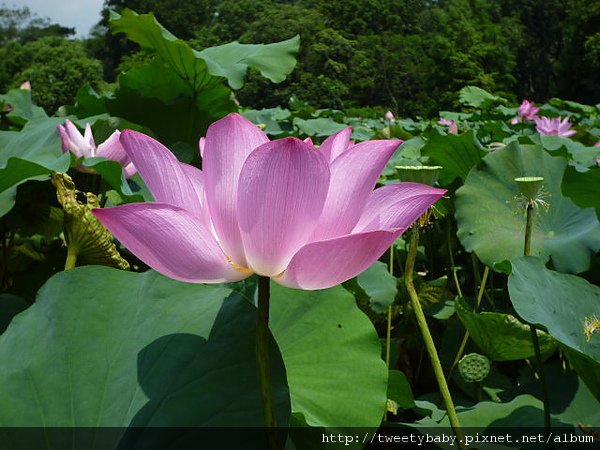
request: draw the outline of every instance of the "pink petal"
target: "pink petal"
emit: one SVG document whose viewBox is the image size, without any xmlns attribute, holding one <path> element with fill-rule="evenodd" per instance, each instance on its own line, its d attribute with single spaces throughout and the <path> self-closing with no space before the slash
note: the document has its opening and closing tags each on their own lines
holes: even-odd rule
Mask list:
<svg viewBox="0 0 600 450">
<path fill-rule="evenodd" d="M 193 185 L 188 179 L 182 165 L 170 151 L 158 141 L 141 133 L 130 130 L 126 130 L 121 133 L 120 142 L 150 190 L 157 202 L 166 203 L 186 209 L 198 217 L 203 217 L 204 213 L 201 202 Z"/>
<path fill-rule="evenodd" d="M 328 164 L 322 154 L 312 146 L 294 138 L 285 138 L 262 145 L 249 155 L 241 171 L 238 199 L 238 218 L 246 256 L 249 266 L 257 273 L 267 276 L 275 275 L 283 271 L 295 252 L 307 242 L 322 211 L 326 196 L 330 177 Z"/>
<path fill-rule="evenodd" d="M 85 157 L 89 157 L 93 156 L 94 143 L 92 138 L 91 142 L 83 136 L 72 122 L 68 119 L 66 119 L 64 125 L 58 125 L 58 131 L 60 135 L 62 144 L 63 152 L 69 151 L 76 155 L 78 158 Z M 89 122 L 86 126 L 86 135 L 89 128 Z"/>
<path fill-rule="evenodd" d="M 131 161 L 120 141 L 120 132 L 115 130 L 108 139 L 98 146 L 96 152 L 96 156 L 119 162 L 125 169 L 131 162 Z M 132 164 L 133 172 L 129 176 L 133 175 L 136 171 L 134 166 Z"/>
<path fill-rule="evenodd" d="M 226 254 L 239 264 L 246 266 L 246 259 L 238 225 L 237 212 L 238 181 L 244 162 L 250 153 L 257 147 L 269 141 L 266 135 L 256 126 L 239 114 L 231 114 L 212 124 L 208 129 L 204 144 L 203 157 L 203 168 L 205 176 L 206 193 L 213 223 L 221 244 Z"/>
<path fill-rule="evenodd" d="M 235 281 L 248 277 L 250 273 L 237 270 L 230 264 L 212 235 L 198 219 L 187 211 L 178 207 L 162 203 L 133 203 L 112 208 L 92 210 L 95 216 L 119 241 L 147 265 L 168 277 L 187 282 L 206 283 L 215 283 Z"/>
<path fill-rule="evenodd" d="M 394 228 L 403 232 L 447 191 L 422 184 L 406 182 L 385 186 L 373 191 L 353 232 L 355 233 Z"/>
<path fill-rule="evenodd" d="M 348 127 L 330 136 L 322 143 L 320 147 L 320 151 L 325 157 L 329 163 L 333 162 L 336 158 L 344 152 L 350 145 L 349 139 L 352 131 L 350 127 Z"/>
<path fill-rule="evenodd" d="M 208 206 L 206 201 L 205 182 L 205 178 L 204 174 L 201 170 L 194 166 L 180 162 L 180 165 L 191 184 L 194 190 L 196 195 L 200 202 L 203 214 L 202 215 L 202 219 L 205 226 L 210 230 L 212 228 Z"/>
<path fill-rule="evenodd" d="M 134 163 L 128 163 L 123 169 L 125 176 L 128 179 L 132 177 L 137 171 L 136 167 L 132 164 Z"/>
<path fill-rule="evenodd" d="M 385 165 L 401 142 L 396 140 L 380 140 L 360 143 L 340 155 L 331 165 L 331 181 L 323 212 L 318 222 L 310 241 L 322 240 L 350 233 L 356 224 L 368 200 Z"/>
<path fill-rule="evenodd" d="M 300 249 L 293 257 L 284 273 L 279 277 L 272 278 L 276 282 L 289 287 L 308 290 L 323 289 L 331 287 L 352 278 L 365 270 L 379 258 L 400 234 L 401 230 L 381 230 L 343 236 L 327 240 L 310 243 Z"/>
<path fill-rule="evenodd" d="M 205 144 L 206 140 L 206 138 L 205 137 L 201 137 L 199 140 L 199 146 L 200 156 L 203 157 Z"/>
<path fill-rule="evenodd" d="M 92 132 L 90 123 L 88 122 L 87 121 L 85 128 L 83 137 L 85 144 L 90 147 L 88 148 L 95 149 L 95 144 Z M 91 155 L 94 156 L 96 155 Z"/>
</svg>

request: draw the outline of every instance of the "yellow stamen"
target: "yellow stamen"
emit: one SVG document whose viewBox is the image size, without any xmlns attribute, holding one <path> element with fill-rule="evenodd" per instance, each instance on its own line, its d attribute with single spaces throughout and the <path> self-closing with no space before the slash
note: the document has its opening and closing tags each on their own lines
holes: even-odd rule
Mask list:
<svg viewBox="0 0 600 450">
<path fill-rule="evenodd" d="M 228 261 L 233 268 L 237 271 L 244 274 L 248 274 L 249 275 L 253 273 L 251 269 L 248 268 L 237 264 L 227 255 L 225 255 Z"/>
</svg>

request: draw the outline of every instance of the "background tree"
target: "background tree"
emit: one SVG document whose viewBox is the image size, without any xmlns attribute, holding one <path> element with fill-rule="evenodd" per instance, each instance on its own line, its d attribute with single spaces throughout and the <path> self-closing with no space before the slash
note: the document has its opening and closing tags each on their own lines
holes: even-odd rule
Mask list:
<svg viewBox="0 0 600 450">
<path fill-rule="evenodd" d="M 102 67 L 101 63 L 87 56 L 84 45 L 79 41 L 50 36 L 22 44 L 15 42 L 11 42 L 0 49 L 0 59 L 4 62 L 0 69 L 0 82 L 4 83 L 4 90 L 11 87 L 16 87 L 24 81 L 29 80 L 32 86 L 32 98 L 36 104 L 45 108 L 47 112 L 52 113 L 62 105 L 71 104 L 79 88 L 86 82 L 96 86 L 102 82 Z"/>
</svg>

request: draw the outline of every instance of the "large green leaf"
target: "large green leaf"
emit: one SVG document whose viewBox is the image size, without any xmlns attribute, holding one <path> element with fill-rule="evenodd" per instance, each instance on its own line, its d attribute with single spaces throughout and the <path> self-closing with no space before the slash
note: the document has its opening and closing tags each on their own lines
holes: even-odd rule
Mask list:
<svg viewBox="0 0 600 450">
<path fill-rule="evenodd" d="M 357 277 L 357 281 L 359 285 L 369 297 L 371 307 L 376 313 L 381 314 L 393 303 L 397 294 L 396 278 L 390 274 L 386 264 L 378 261 Z"/>
<path fill-rule="evenodd" d="M 270 327 L 283 356 L 287 372 L 293 413 L 301 415 L 309 426 L 338 427 L 377 427 L 383 417 L 387 396 L 387 369 L 381 358 L 381 347 L 376 333 L 371 322 L 357 307 L 352 295 L 340 286 L 321 291 L 304 291 L 288 289 L 272 283 L 272 298 Z"/>
<path fill-rule="evenodd" d="M 473 430 L 468 427 L 477 428 L 479 432 L 486 430 L 486 434 L 506 435 L 506 428 L 512 428 L 514 441 L 520 438 L 518 430 L 523 429 L 523 435 L 530 435 L 531 428 L 536 428 L 541 432 L 543 424 L 543 405 L 541 400 L 530 394 L 523 394 L 537 388 L 538 380 L 521 386 L 513 391 L 516 396 L 505 402 L 482 401 L 470 407 L 457 406 L 457 413 L 461 424 L 465 429 L 466 434 L 475 437 Z M 546 379 L 549 386 L 554 387 L 549 390 L 552 424 L 559 429 L 569 432 L 579 426 L 596 427 L 600 416 L 599 402 L 590 397 L 590 392 L 584 384 L 580 382 L 575 374 L 551 365 L 545 365 Z M 420 409 L 430 412 L 427 417 L 409 426 L 423 426 L 425 432 L 432 432 L 434 427 L 448 427 L 449 423 L 446 413 L 433 403 L 421 400 L 416 402 Z M 487 444 L 476 447 L 488 449 L 494 448 L 505 449 L 506 446 Z M 557 433 L 552 437 L 562 438 Z M 445 428 L 438 428 L 439 432 L 443 432 Z M 505 392 L 503 397 L 509 393 Z"/>
<path fill-rule="evenodd" d="M 538 258 L 524 257 L 511 262 L 512 270 L 508 280 L 509 294 L 514 307 L 520 316 L 529 322 L 544 326 L 552 336 L 562 344 L 572 350 L 570 359 L 584 381 L 595 378 L 600 372 L 600 332 L 589 329 L 586 335 L 586 325 L 600 320 L 600 287 L 592 285 L 580 277 L 555 272 L 547 269 Z M 599 386 L 597 379 L 593 384 L 586 383 L 600 400 Z"/>
<path fill-rule="evenodd" d="M 295 65 L 299 42 L 298 38 L 266 45 L 240 44 L 236 42 L 200 51 L 193 50 L 185 41 L 178 39 L 158 23 L 152 14 L 138 14 L 125 8 L 121 15 L 113 13 L 109 23 L 114 33 L 123 32 L 132 40 L 157 56 L 152 62 L 130 70 L 119 77 L 118 86 L 113 96 L 105 96 L 105 103 L 109 113 L 148 127 L 164 143 L 168 145 L 181 141 L 196 148 L 199 137 L 204 134 L 209 124 L 237 109 L 232 99 L 231 90 L 224 84 L 225 78 L 234 89 L 242 87 L 245 74 L 249 67 L 257 69 L 266 77 L 275 82 L 283 81 Z M 93 94 L 82 92 L 81 95 L 87 110 L 97 109 L 102 103 Z"/>
<path fill-rule="evenodd" d="M 293 69 L 296 63 L 295 55 L 299 48 L 299 36 L 288 40 L 271 44 L 241 44 L 235 42 L 198 51 L 193 50 L 185 41 L 178 39 L 158 23 L 152 14 L 138 14 L 128 9 L 124 9 L 122 15 L 112 12 L 110 23 L 113 32 L 123 32 L 132 40 L 148 50 L 155 51 L 176 75 L 191 85 L 194 90 L 201 90 L 204 86 L 215 83 L 214 77 L 226 77 L 232 89 L 242 88 L 244 76 L 249 66 L 258 69 L 262 75 L 274 82 L 282 82 Z"/>
<path fill-rule="evenodd" d="M 8 131 L 0 131 L 0 212 L 5 213 L 9 211 L 15 203 L 14 190 L 16 186 L 28 180 L 37 178 L 42 179 L 51 173 L 57 171 L 65 172 L 69 168 L 71 161 L 70 154 L 62 154 L 59 137 L 56 129 L 57 125 L 63 122 L 63 118 L 38 118 L 29 120 L 20 132 Z"/>
<path fill-rule="evenodd" d="M 292 132 L 292 127 L 288 119 L 290 119 L 291 115 L 290 111 L 277 106 L 278 107 L 258 110 L 246 110 L 241 112 L 243 116 L 255 124 L 263 126 L 266 134 L 275 136 Z"/>
<path fill-rule="evenodd" d="M 430 157 L 434 163 L 442 166 L 439 177 L 439 181 L 441 185 L 448 185 L 457 177 L 464 181 L 470 171 L 481 159 L 485 153 L 475 136 L 473 130 L 466 133 L 458 135 L 443 135 L 436 133 L 431 136 L 424 147 L 421 150 L 421 155 Z"/>
<path fill-rule="evenodd" d="M 550 135 L 532 135 L 531 140 L 536 144 L 539 142 L 544 148 L 554 154 L 563 156 L 569 158 L 569 164 L 578 168 L 578 170 L 585 170 L 591 166 L 597 166 L 595 158 L 600 157 L 600 148 L 592 146 L 586 146 L 579 142 L 565 137 Z"/>
<path fill-rule="evenodd" d="M 458 315 L 470 336 L 486 356 L 495 361 L 508 361 L 532 358 L 535 354 L 531 338 L 530 327 L 509 314 L 490 312 L 473 313 L 464 299 L 459 298 L 455 303 L 455 308 Z M 548 354 L 556 348 L 556 342 L 545 332 L 539 330 L 537 332 L 542 354 Z"/>
<path fill-rule="evenodd" d="M 0 294 L 0 334 L 2 334 L 8 326 L 14 316 L 20 312 L 26 309 L 29 305 L 24 299 L 18 296 L 11 294 L 3 293 L 5 294 Z"/>
<path fill-rule="evenodd" d="M 235 42 L 205 49 L 195 54 L 205 59 L 209 73 L 226 77 L 230 86 L 234 89 L 238 89 L 243 86 L 245 73 L 249 67 L 255 68 L 266 78 L 275 83 L 283 82 L 296 66 L 296 55 L 299 49 L 300 40 L 298 35 L 287 40 L 270 44 L 242 44 Z"/>
<path fill-rule="evenodd" d="M 523 146 L 514 141 L 508 146 L 486 156 L 479 167 L 471 171 L 464 184 L 456 193 L 456 218 L 458 225 L 457 235 L 467 251 L 474 251 L 485 264 L 492 266 L 496 263 L 522 256 L 525 230 L 525 211 L 517 199 L 519 191 L 514 178 L 528 176 L 544 176 L 543 190 L 546 194 L 545 200 L 550 204 L 549 209 L 537 208 L 534 213 L 531 249 L 532 255 L 539 256 L 546 260 L 550 258 L 558 271 L 579 273 L 588 269 L 591 255 L 600 249 L 600 225 L 593 209 L 581 209 L 561 194 L 560 183 L 567 163 L 563 158 L 551 156 L 539 146 Z"/>
<path fill-rule="evenodd" d="M 111 115 L 120 117 L 147 127 L 167 146 L 180 140 L 196 147 L 200 136 L 204 134 L 209 124 L 235 110 L 235 105 L 231 98 L 231 91 L 216 78 L 206 75 L 212 82 L 205 84 L 196 90 L 186 81 L 178 76 L 160 59 L 156 59 L 149 63 L 120 74 L 118 87 L 113 96 L 107 97 L 106 102 L 107 108 Z"/>
<path fill-rule="evenodd" d="M 0 425 L 4 427 L 28 426 L 79 427 L 262 426 L 263 420 L 255 355 L 255 333 L 256 311 L 251 304 L 225 286 L 193 285 L 168 279 L 152 271 L 140 274 L 102 267 L 88 266 L 57 274 L 43 286 L 34 305 L 15 318 L 0 340 Z M 271 372 L 278 423 L 285 428 L 289 417 L 289 396 L 281 357 L 274 344 L 271 353 Z M 124 436 L 121 448 L 170 449 L 168 439 L 181 436 L 130 428 Z M 113 449 L 121 436 L 114 436 L 115 441 L 100 443 L 93 432 L 78 441 L 78 448 Z M 258 442 L 248 442 L 245 448 L 265 448 Z M 228 439 L 237 439 L 234 434 L 221 436 L 228 449 Z M 10 448 L 43 448 L 17 445 Z M 63 444 L 47 448 L 68 448 Z"/>
<path fill-rule="evenodd" d="M 562 193 L 573 201 L 577 205 L 584 208 L 591 207 L 595 208 L 597 216 L 600 219 L 600 167 L 595 167 L 585 171 L 581 172 L 572 167 L 567 167 L 562 180 Z"/>
<path fill-rule="evenodd" d="M 396 403 L 399 408 L 408 409 L 415 406 L 413 393 L 409 381 L 403 372 L 396 370 L 389 370 L 388 389 L 388 398 Z"/>
<path fill-rule="evenodd" d="M 504 102 L 505 100 L 482 89 L 478 87 L 474 86 L 466 86 L 459 91 L 459 97 L 460 103 L 477 108 L 484 108 L 494 103 L 500 102 Z"/>
<path fill-rule="evenodd" d="M 541 427 L 543 423 L 543 406 L 542 401 L 531 395 L 526 394 L 515 397 L 512 401 L 501 403 L 489 401 L 482 401 L 471 407 L 456 407 L 457 413 L 461 426 L 482 429 L 493 429 L 493 427 Z M 434 404 L 426 401 L 416 401 L 417 406 L 424 410 L 431 410 L 431 417 L 426 417 L 409 426 L 415 427 L 449 427 L 450 425 L 447 415 Z"/>
<path fill-rule="evenodd" d="M 600 363 L 588 356 L 566 346 L 561 346 L 562 350 L 566 356 L 570 364 L 591 391 L 598 401 L 600 401 Z"/>
<path fill-rule="evenodd" d="M 293 125 L 301 135 L 322 137 L 329 136 L 347 127 L 345 124 L 341 124 L 330 118 L 326 118 L 304 119 L 297 117 L 293 119 Z"/>
<path fill-rule="evenodd" d="M 26 89 L 11 89 L 6 94 L 0 95 L 0 102 L 3 102 L 5 108 L 10 110 L 6 115 L 6 117 L 16 124 L 21 125 L 25 124 L 27 121 L 36 118 L 47 118 L 47 115 L 43 109 L 37 106 L 32 104 L 31 91 Z"/>
</svg>

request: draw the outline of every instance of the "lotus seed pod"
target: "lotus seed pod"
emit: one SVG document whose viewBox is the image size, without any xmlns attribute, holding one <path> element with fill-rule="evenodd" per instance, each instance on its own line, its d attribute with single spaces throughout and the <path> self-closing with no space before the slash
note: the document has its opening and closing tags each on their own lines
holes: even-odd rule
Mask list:
<svg viewBox="0 0 600 450">
<path fill-rule="evenodd" d="M 395 166 L 401 182 L 411 182 L 420 183 L 432 186 L 436 183 L 439 172 L 442 168 L 441 166 Z"/>
<path fill-rule="evenodd" d="M 486 356 L 475 353 L 471 353 L 464 356 L 459 362 L 458 366 L 460 374 L 465 381 L 471 383 L 483 381 L 488 375 L 491 367 L 489 359 Z"/>
</svg>

